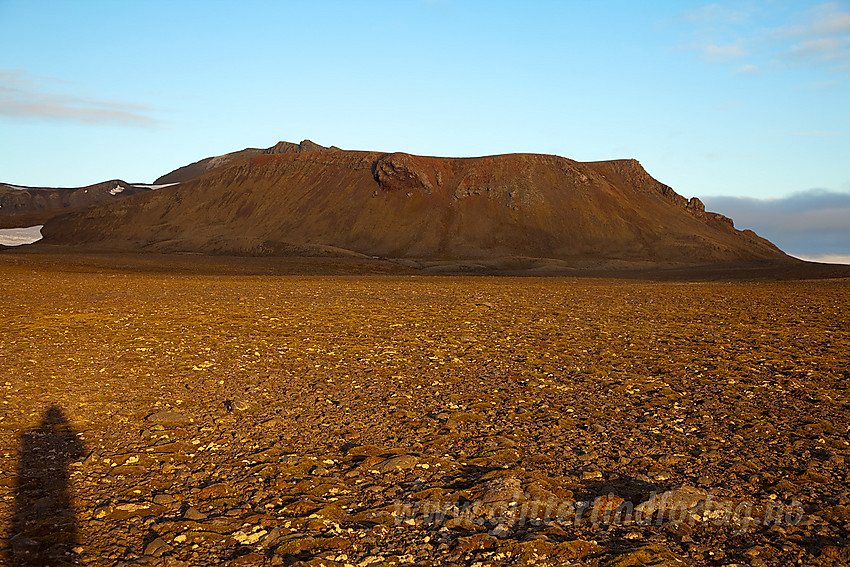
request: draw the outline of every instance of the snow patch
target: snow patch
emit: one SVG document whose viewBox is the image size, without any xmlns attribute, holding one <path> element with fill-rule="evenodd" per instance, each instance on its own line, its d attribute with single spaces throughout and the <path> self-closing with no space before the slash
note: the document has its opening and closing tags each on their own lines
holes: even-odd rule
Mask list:
<svg viewBox="0 0 850 567">
<path fill-rule="evenodd" d="M 136 188 L 140 188 L 154 190 L 163 188 L 179 184 L 180 183 L 169 183 L 165 184 L 160 184 L 156 185 L 150 184 L 133 184 L 132 186 Z"/>
<path fill-rule="evenodd" d="M 850 254 L 835 254 L 813 255 L 799 254 L 801 255 L 791 254 L 793 256 L 802 260 L 814 262 L 834 264 L 843 264 L 847 265 L 850 264 Z"/>
<path fill-rule="evenodd" d="M 9 184 L 0 184 L 1 186 L 9 188 L 15 190 L 28 190 L 33 188 L 31 187 L 17 186 Z"/>
<path fill-rule="evenodd" d="M 43 224 L 30 227 L 19 228 L 0 229 L 0 245 L 11 246 L 17 246 L 31 244 L 42 239 L 41 229 L 43 228 Z"/>
<path fill-rule="evenodd" d="M 124 191 L 123 187 L 119 185 L 116 185 L 115 187 L 109 190 L 109 194 L 114 196 Z"/>
</svg>

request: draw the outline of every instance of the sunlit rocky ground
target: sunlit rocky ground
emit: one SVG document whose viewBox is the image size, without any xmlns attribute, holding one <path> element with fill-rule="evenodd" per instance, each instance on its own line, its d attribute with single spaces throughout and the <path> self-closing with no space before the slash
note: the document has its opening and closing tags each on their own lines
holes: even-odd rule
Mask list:
<svg viewBox="0 0 850 567">
<path fill-rule="evenodd" d="M 228 276 L 55 268 L 0 264 L 3 289 L 0 311 L 0 491 L 6 534 L 3 556 L 10 564 L 157 565 L 515 565 L 848 565 L 850 374 L 848 366 L 850 283 L 846 280 L 769 283 L 647 283 L 588 279 L 385 277 Z"/>
</svg>

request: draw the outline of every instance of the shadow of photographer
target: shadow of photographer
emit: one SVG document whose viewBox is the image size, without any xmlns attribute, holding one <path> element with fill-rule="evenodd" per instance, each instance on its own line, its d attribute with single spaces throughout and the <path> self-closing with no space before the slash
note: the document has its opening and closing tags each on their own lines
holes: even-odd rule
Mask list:
<svg viewBox="0 0 850 567">
<path fill-rule="evenodd" d="M 21 436 L 15 495 L 15 506 L 11 523 L 8 564 L 13 566 L 38 565 L 68 565 L 74 562 L 73 548 L 78 544 L 78 531 L 71 490 L 69 465 L 83 456 L 84 446 L 70 426 L 61 407 L 54 404 L 46 410 L 39 425 L 28 430 Z"/>
</svg>

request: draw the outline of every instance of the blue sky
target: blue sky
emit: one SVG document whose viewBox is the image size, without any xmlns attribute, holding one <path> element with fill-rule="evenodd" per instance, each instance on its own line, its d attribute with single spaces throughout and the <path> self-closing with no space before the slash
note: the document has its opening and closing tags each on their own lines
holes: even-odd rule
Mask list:
<svg viewBox="0 0 850 567">
<path fill-rule="evenodd" d="M 778 201 L 850 190 L 850 2 L 525 2 L 422 0 L 375 2 L 161 2 L 0 0 L 0 24 L 5 32 L 0 57 L 0 181 L 24 185 L 78 186 L 113 178 L 143 183 L 201 157 L 307 138 L 324 145 L 433 155 L 464 156 L 517 152 L 552 153 L 583 161 L 634 157 L 655 177 L 686 196 L 743 198 Z M 837 245 L 822 253 L 850 252 L 850 236 Z"/>
</svg>

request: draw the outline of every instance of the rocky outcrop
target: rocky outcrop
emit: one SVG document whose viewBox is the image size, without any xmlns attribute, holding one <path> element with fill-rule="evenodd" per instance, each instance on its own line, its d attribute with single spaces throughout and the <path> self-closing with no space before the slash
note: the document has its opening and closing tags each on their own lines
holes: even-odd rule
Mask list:
<svg viewBox="0 0 850 567">
<path fill-rule="evenodd" d="M 687 202 L 685 206 L 686 210 L 695 216 L 699 218 L 705 218 L 705 207 L 701 200 L 696 197 L 691 197 Z"/>
<path fill-rule="evenodd" d="M 705 212 L 706 216 L 712 221 L 717 223 L 726 225 L 729 227 L 734 228 L 734 223 L 732 219 L 726 216 L 719 213 L 711 212 Z"/>
<path fill-rule="evenodd" d="M 387 191 L 419 191 L 430 194 L 434 188 L 426 173 L 411 155 L 403 153 L 394 153 L 381 156 L 375 163 L 373 176 L 381 188 Z"/>
<path fill-rule="evenodd" d="M 298 153 L 339 150 L 339 148 L 332 146 L 328 148 L 315 143 L 310 140 L 304 140 L 298 144 L 284 141 L 279 142 L 273 146 L 262 151 L 263 154 L 279 154 Z"/>
</svg>

